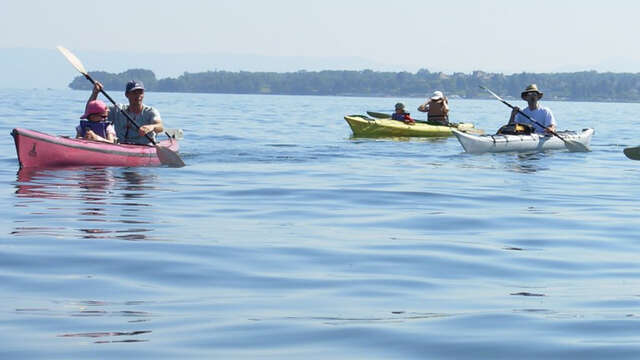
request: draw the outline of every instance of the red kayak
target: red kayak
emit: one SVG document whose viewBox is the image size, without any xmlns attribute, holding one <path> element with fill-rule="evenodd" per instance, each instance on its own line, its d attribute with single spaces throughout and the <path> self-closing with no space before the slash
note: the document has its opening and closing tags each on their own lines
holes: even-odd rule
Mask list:
<svg viewBox="0 0 640 360">
<path fill-rule="evenodd" d="M 74 166 L 121 166 L 126 167 L 155 166 L 162 165 L 155 146 L 147 145 L 116 144 L 59 136 L 55 136 L 27 129 L 15 128 L 11 133 L 14 139 L 20 167 L 51 167 Z M 171 139 L 158 142 L 159 146 L 175 152 L 179 149 L 178 140 Z"/>
</svg>

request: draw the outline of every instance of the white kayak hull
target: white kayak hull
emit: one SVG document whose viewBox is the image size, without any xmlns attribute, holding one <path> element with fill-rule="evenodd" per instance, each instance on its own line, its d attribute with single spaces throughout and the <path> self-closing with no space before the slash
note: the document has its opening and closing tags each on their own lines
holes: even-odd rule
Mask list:
<svg viewBox="0 0 640 360">
<path fill-rule="evenodd" d="M 522 135 L 476 135 L 468 134 L 452 129 L 453 133 L 459 141 L 466 152 L 471 153 L 502 152 L 537 152 L 555 149 L 566 149 L 566 143 L 554 135 L 542 135 L 538 134 Z M 572 131 L 564 131 L 556 133 L 567 141 L 580 143 L 588 148 L 595 129 L 584 129 L 578 132 Z"/>
</svg>

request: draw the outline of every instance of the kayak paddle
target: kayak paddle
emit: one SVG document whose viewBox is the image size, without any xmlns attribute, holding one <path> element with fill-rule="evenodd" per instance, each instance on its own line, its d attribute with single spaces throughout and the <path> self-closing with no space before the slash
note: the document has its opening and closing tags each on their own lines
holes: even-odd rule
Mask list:
<svg viewBox="0 0 640 360">
<path fill-rule="evenodd" d="M 623 151 L 626 157 L 633 160 L 640 160 L 640 146 L 636 146 L 638 147 L 633 147 L 625 148 Z"/>
<path fill-rule="evenodd" d="M 391 117 L 391 115 L 384 113 L 370 111 L 365 112 L 370 116 L 375 118 L 382 119 L 390 119 Z"/>
<path fill-rule="evenodd" d="M 385 113 L 384 113 L 369 111 L 365 112 L 370 116 L 377 119 L 391 119 L 392 117 L 393 116 Z M 426 121 L 416 120 L 414 118 L 415 123 L 419 123 L 430 124 Z"/>
<path fill-rule="evenodd" d="M 146 138 L 155 146 L 157 156 L 162 164 L 172 167 L 182 167 L 186 165 L 179 156 L 179 155 L 170 149 L 159 145 L 147 134 L 145 134 Z M 56 47 L 74 67 L 88 80 L 95 85 L 95 81 L 90 76 L 79 59 L 67 49 L 61 46 Z M 116 102 L 102 89 L 101 92 L 128 120 L 132 124 L 140 131 L 140 126 L 125 112 L 117 106 Z"/>
<path fill-rule="evenodd" d="M 557 137 L 562 140 L 569 151 L 574 152 L 586 152 L 591 151 L 585 145 L 579 142 L 565 139 L 559 135 L 554 131 L 547 129 L 551 134 Z M 501 98 L 491 90 L 483 86 L 479 87 L 487 91 L 492 95 L 498 100 L 504 104 L 512 109 L 515 107 L 513 106 Z M 544 126 L 520 110 L 517 112 L 524 116 L 535 124 L 543 128 L 545 128 Z"/>
</svg>

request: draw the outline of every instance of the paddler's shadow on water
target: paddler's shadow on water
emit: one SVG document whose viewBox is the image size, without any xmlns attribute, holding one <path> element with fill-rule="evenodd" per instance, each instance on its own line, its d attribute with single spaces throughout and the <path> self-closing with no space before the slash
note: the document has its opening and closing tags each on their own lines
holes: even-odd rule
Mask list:
<svg viewBox="0 0 640 360">
<path fill-rule="evenodd" d="M 30 219 L 35 223 L 48 224 L 56 223 L 56 226 L 28 226 L 23 222 L 11 234 L 18 235 L 58 232 L 68 236 L 69 229 L 53 219 L 62 211 L 69 212 L 69 219 L 65 219 L 64 223 L 70 223 L 74 230 L 80 232 L 82 238 L 113 238 L 127 240 L 145 240 L 149 238 L 146 234 L 153 230 L 153 226 L 149 220 L 149 208 L 153 205 L 148 194 L 154 191 L 155 175 L 143 172 L 133 168 L 84 167 L 86 168 L 43 169 L 22 168 L 17 172 L 16 193 L 18 199 L 25 199 L 16 203 L 17 207 L 28 208 L 31 213 Z M 33 202 L 33 198 L 41 200 Z"/>
<path fill-rule="evenodd" d="M 127 199 L 141 199 L 145 197 L 148 191 L 151 191 L 155 189 L 154 184 L 155 180 L 155 176 L 150 174 L 144 175 L 132 168 L 124 169 L 116 176 L 120 180 L 119 183 L 122 184 L 122 196 Z"/>
<path fill-rule="evenodd" d="M 507 170 L 519 173 L 533 173 L 546 170 L 548 169 L 544 164 L 542 160 L 546 158 L 545 153 L 541 152 L 537 152 L 535 153 L 516 153 L 515 156 L 507 158 L 504 163 Z"/>
</svg>

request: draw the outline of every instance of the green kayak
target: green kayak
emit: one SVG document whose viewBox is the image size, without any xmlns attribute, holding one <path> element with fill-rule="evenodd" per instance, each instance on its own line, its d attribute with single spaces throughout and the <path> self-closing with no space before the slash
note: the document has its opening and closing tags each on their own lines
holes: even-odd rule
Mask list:
<svg viewBox="0 0 640 360">
<path fill-rule="evenodd" d="M 354 136 L 359 137 L 444 137 L 453 135 L 451 130 L 456 129 L 463 132 L 470 132 L 476 134 L 483 134 L 481 130 L 475 129 L 473 124 L 469 123 L 465 123 L 453 124 L 450 126 L 432 125 L 425 122 L 417 122 L 414 124 L 407 124 L 401 121 L 394 120 L 390 119 L 388 114 L 386 118 L 372 118 L 365 115 L 347 115 L 344 118 L 352 130 Z"/>
</svg>

